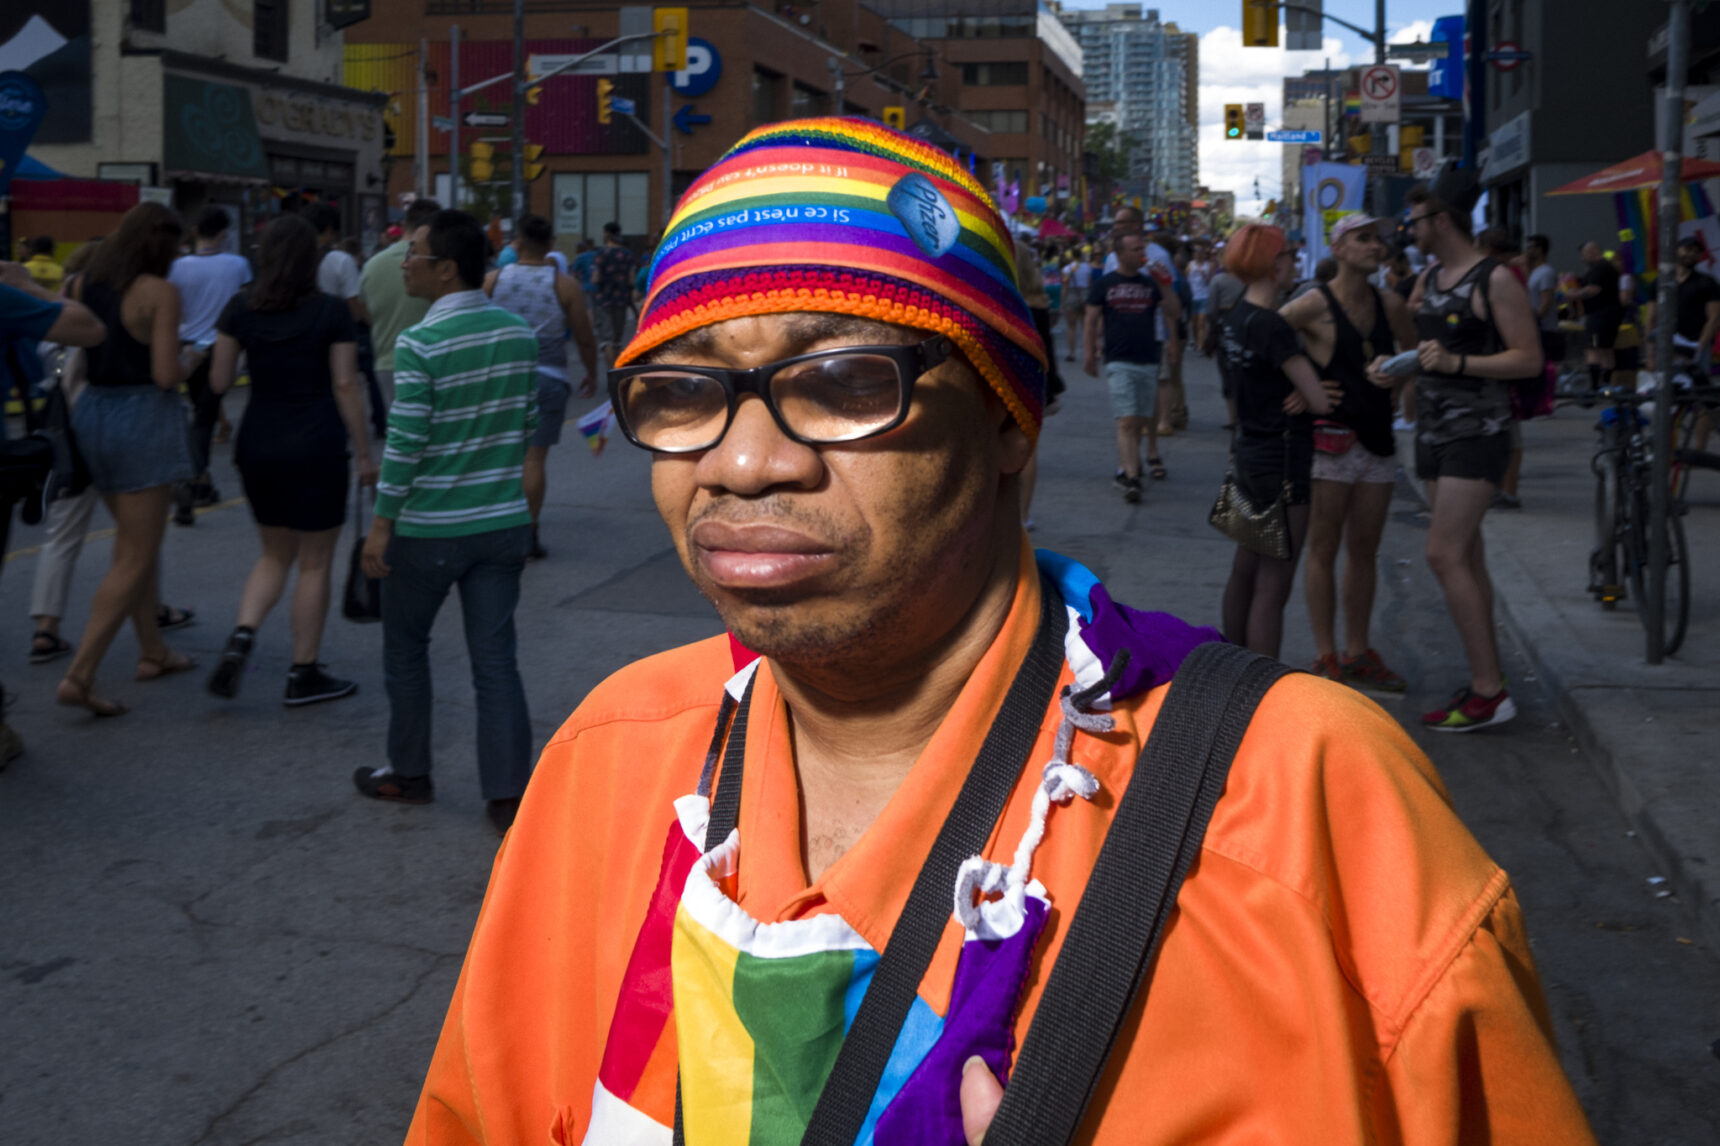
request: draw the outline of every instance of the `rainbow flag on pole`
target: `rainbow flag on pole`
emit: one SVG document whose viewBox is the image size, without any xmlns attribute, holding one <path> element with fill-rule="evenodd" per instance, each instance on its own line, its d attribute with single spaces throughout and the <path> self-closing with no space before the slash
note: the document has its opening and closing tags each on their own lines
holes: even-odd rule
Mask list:
<svg viewBox="0 0 1720 1146">
<path fill-rule="evenodd" d="M 600 456 L 606 444 L 608 432 L 616 421 L 611 402 L 606 400 L 577 419 L 576 426 L 590 448 L 594 456 Z"/>
</svg>

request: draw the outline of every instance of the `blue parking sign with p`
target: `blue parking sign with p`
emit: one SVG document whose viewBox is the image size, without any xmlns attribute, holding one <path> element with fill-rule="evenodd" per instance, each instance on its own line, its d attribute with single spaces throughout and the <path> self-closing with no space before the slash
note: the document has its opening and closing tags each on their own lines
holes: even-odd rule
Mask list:
<svg viewBox="0 0 1720 1146">
<path fill-rule="evenodd" d="M 671 73 L 671 83 L 674 91 L 681 96 L 692 98 L 704 95 L 714 87 L 722 73 L 722 60 L 717 50 L 709 41 L 696 37 L 689 37 L 687 44 L 687 68 Z"/>
</svg>

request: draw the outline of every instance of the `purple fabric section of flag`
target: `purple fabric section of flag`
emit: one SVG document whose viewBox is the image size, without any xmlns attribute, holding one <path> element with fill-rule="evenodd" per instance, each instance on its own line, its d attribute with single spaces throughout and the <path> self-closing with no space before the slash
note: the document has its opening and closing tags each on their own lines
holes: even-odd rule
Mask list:
<svg viewBox="0 0 1720 1146">
<path fill-rule="evenodd" d="M 964 944 L 957 966 L 950 1002 L 941 1036 L 875 1125 L 874 1146 L 965 1146 L 959 1097 L 962 1066 L 973 1054 L 982 1057 L 1001 1083 L 1006 1083 L 1014 1047 L 1013 1020 L 1048 910 L 1046 902 L 1030 894 L 1025 900 L 1026 916 L 1015 936 L 996 941 L 970 940 Z"/>
<path fill-rule="evenodd" d="M 1103 666 L 1110 667 L 1120 649 L 1127 648 L 1131 654 L 1127 669 L 1108 691 L 1113 700 L 1149 690 L 1170 681 L 1190 651 L 1201 644 L 1225 639 L 1216 628 L 1191 625 L 1167 613 L 1142 611 L 1114 603 L 1101 583 L 1095 583 L 1088 594 L 1092 607 L 1092 621 L 1081 629 L 1080 637 Z"/>
</svg>

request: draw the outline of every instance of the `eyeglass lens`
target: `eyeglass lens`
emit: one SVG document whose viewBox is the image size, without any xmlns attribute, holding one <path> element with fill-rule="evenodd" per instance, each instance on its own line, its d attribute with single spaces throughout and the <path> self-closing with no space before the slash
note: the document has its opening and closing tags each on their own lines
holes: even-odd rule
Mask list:
<svg viewBox="0 0 1720 1146">
<path fill-rule="evenodd" d="M 777 369 L 768 382 L 770 401 L 787 430 L 802 439 L 820 444 L 857 440 L 893 422 L 900 413 L 903 391 L 898 363 L 888 355 L 855 353 L 830 355 L 787 364 Z M 625 378 L 619 388 L 620 414 L 639 442 L 648 448 L 674 452 L 708 448 L 721 438 L 728 420 L 729 402 L 724 386 L 716 377 L 665 367 Z"/>
</svg>

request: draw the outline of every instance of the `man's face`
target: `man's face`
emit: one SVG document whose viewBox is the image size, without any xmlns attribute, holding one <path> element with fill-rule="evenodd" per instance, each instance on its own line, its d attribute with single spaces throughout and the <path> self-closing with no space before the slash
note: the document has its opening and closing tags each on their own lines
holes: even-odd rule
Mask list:
<svg viewBox="0 0 1720 1146">
<path fill-rule="evenodd" d="M 694 582 L 742 644 L 790 664 L 847 672 L 899 663 L 927 650 L 955 627 L 978 597 L 1003 544 L 1018 545 L 1015 497 L 1002 495 L 1031 455 L 1031 445 L 982 378 L 958 354 L 916 381 L 909 413 L 901 425 L 877 437 L 839 445 L 805 446 L 785 436 L 757 396 L 742 396 L 724 439 L 704 453 L 653 456 L 652 485 L 654 501 Z M 744 369 L 843 345 L 916 344 L 928 333 L 835 315 L 792 314 L 735 318 L 695 332 L 652 356 L 656 362 Z"/>
<path fill-rule="evenodd" d="M 1283 291 L 1289 289 L 1296 281 L 1298 266 L 1297 251 L 1287 248 L 1276 256 L 1274 264 L 1274 281 L 1278 290 Z"/>
<path fill-rule="evenodd" d="M 412 297 L 434 299 L 440 293 L 436 270 L 442 263 L 431 256 L 428 239 L 429 227 L 425 225 L 418 228 L 411 237 L 408 251 L 402 262 L 402 272 L 407 294 Z"/>
<path fill-rule="evenodd" d="M 1602 261 L 1603 253 L 1598 244 L 1590 242 L 1584 244 L 1580 251 L 1580 255 L 1585 262 L 1593 264 Z"/>
<path fill-rule="evenodd" d="M 1118 242 L 1117 251 L 1119 270 L 1126 275 L 1136 274 L 1145 262 L 1146 246 L 1144 237 L 1138 234 L 1123 235 Z"/>
<path fill-rule="evenodd" d="M 1369 226 L 1347 232 L 1333 247 L 1333 255 L 1341 266 L 1366 275 L 1377 272 L 1385 256 L 1385 245 L 1376 228 Z"/>
<path fill-rule="evenodd" d="M 1699 246 L 1692 244 L 1681 244 L 1677 250 L 1678 265 L 1687 270 L 1695 270 L 1702 262 L 1702 252 Z"/>
</svg>

